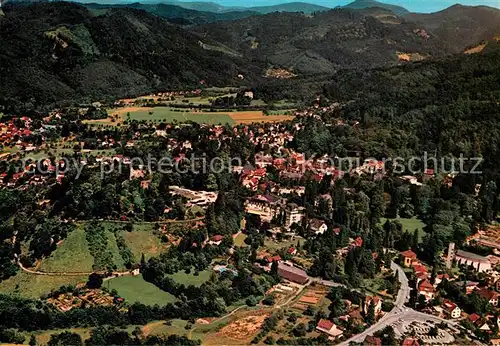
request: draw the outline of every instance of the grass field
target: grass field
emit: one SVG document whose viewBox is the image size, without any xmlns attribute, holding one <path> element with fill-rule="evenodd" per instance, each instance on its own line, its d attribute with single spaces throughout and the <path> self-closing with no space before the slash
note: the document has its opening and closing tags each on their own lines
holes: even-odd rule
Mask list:
<svg viewBox="0 0 500 346">
<path fill-rule="evenodd" d="M 420 220 L 415 218 L 407 219 L 409 218 L 399 218 L 397 219 L 388 219 L 392 221 L 396 220 L 399 221 L 402 225 L 404 231 L 413 233 L 416 229 L 418 229 L 419 239 L 420 243 L 425 235 L 425 233 L 423 229 L 426 225 Z M 387 218 L 381 218 L 381 220 L 380 224 L 382 225 L 386 222 Z"/>
<path fill-rule="evenodd" d="M 188 331 L 185 328 L 187 322 L 186 320 L 174 319 L 175 320 L 170 320 L 168 324 L 164 321 L 159 321 L 150 323 L 146 325 L 142 328 L 144 335 L 160 335 L 165 334 L 169 335 L 173 334 L 180 335 L 186 335 Z"/>
<path fill-rule="evenodd" d="M 180 271 L 174 274 L 170 275 L 167 275 L 170 277 L 178 283 L 183 284 L 187 286 L 192 285 L 196 286 L 200 286 L 210 278 L 211 272 L 210 270 L 206 270 L 199 272 L 199 276 L 195 276 L 193 272 L 189 273 L 191 274 L 187 274 L 183 271 Z"/>
<path fill-rule="evenodd" d="M 108 248 L 111 252 L 113 256 L 113 262 L 116 266 L 119 271 L 125 270 L 125 266 L 122 258 L 119 252 L 119 249 L 116 242 L 116 238 L 114 234 L 110 231 L 107 231 L 108 243 Z"/>
<path fill-rule="evenodd" d="M 247 235 L 243 233 L 239 233 L 234 239 L 234 245 L 239 247 L 246 246 L 246 244 L 244 242 L 247 237 Z"/>
<path fill-rule="evenodd" d="M 43 260 L 39 267 L 37 269 L 41 271 L 52 272 L 92 272 L 93 258 L 89 251 L 85 233 L 82 227 L 77 227 L 77 229 L 70 233 L 67 237 L 52 254 L 49 258 Z"/>
<path fill-rule="evenodd" d="M 50 291 L 58 289 L 64 285 L 75 285 L 86 282 L 88 278 L 87 276 L 73 276 L 69 277 L 59 276 L 58 277 L 52 276 L 45 276 L 29 274 L 24 272 L 18 272 L 18 274 L 4 281 L 0 282 L 0 292 L 7 294 L 17 295 L 28 298 L 38 298 L 44 294 L 50 293 Z"/>
<path fill-rule="evenodd" d="M 168 244 L 162 243 L 159 237 L 153 233 L 152 224 L 135 224 L 133 232 L 124 231 L 121 233 L 127 244 L 134 256 L 136 262 L 140 261 L 142 254 L 144 254 L 146 260 L 152 257 L 157 256 L 163 252 L 168 248 Z"/>
<path fill-rule="evenodd" d="M 127 113 L 130 113 L 130 120 L 147 121 L 174 122 L 174 121 L 181 122 L 191 121 L 199 123 L 205 123 L 214 125 L 219 124 L 228 124 L 233 125 L 234 121 L 229 115 L 220 113 L 196 113 L 189 111 L 181 110 L 183 111 L 174 111 L 174 109 L 169 107 L 156 107 L 152 108 L 142 107 L 127 107 L 116 110 L 114 109 L 109 111 L 110 114 L 118 114 L 123 120 L 127 120 Z"/>
<path fill-rule="evenodd" d="M 152 284 L 143 280 L 142 276 L 123 276 L 108 280 L 103 283 L 103 286 L 111 289 L 115 289 L 121 297 L 125 298 L 127 302 L 131 303 L 138 302 L 148 305 L 158 304 L 161 306 L 176 300 L 175 296 L 167 292 L 160 290 L 159 288 Z"/>
</svg>

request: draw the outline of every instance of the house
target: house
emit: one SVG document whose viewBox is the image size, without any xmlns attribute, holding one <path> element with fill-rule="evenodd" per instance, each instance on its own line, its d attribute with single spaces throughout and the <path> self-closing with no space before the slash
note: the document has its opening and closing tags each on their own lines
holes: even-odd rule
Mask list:
<svg viewBox="0 0 500 346">
<path fill-rule="evenodd" d="M 474 313 L 470 315 L 469 314 L 468 319 L 474 324 L 475 324 L 480 320 L 480 316 L 478 314 Z"/>
<path fill-rule="evenodd" d="M 438 274 L 435 278 L 434 286 L 436 286 L 440 284 L 444 279 L 449 280 L 450 280 L 450 276 L 448 274 L 444 273 L 445 274 Z"/>
<path fill-rule="evenodd" d="M 478 289 L 479 283 L 480 282 L 470 281 L 458 281 L 460 282 L 456 282 L 456 285 L 460 287 L 461 287 L 465 286 L 467 295 L 472 293 L 473 292 Z"/>
<path fill-rule="evenodd" d="M 418 289 L 418 293 L 421 295 L 425 296 L 426 300 L 427 301 L 431 300 L 434 298 L 435 292 L 433 285 L 427 280 L 424 280 L 419 284 Z"/>
<path fill-rule="evenodd" d="M 308 281 L 309 277 L 305 271 L 296 267 L 285 264 L 281 262 L 278 262 L 278 275 L 282 278 L 295 283 L 304 284 Z"/>
<path fill-rule="evenodd" d="M 363 344 L 363 345 L 370 346 L 382 346 L 382 342 L 380 338 L 372 336 L 367 336 L 364 341 Z"/>
<path fill-rule="evenodd" d="M 328 320 L 324 319 L 320 319 L 316 327 L 317 330 L 327 334 L 332 338 L 334 339 L 340 337 L 343 333 L 334 323 Z"/>
<path fill-rule="evenodd" d="M 411 337 L 406 337 L 402 343 L 402 346 L 420 346 L 420 345 L 417 338 Z"/>
<path fill-rule="evenodd" d="M 496 292 L 487 288 L 484 288 L 476 292 L 481 297 L 487 300 L 489 304 L 493 305 L 494 306 L 498 306 L 498 300 L 499 294 Z"/>
<path fill-rule="evenodd" d="M 366 296 L 366 298 L 364 304 L 364 312 L 367 313 L 370 303 L 374 305 L 375 315 L 378 315 L 382 310 L 382 299 L 376 296 Z"/>
<path fill-rule="evenodd" d="M 413 261 L 414 260 L 418 257 L 417 256 L 413 251 L 410 250 L 405 251 L 400 253 L 401 260 L 404 266 L 406 267 L 410 267 Z"/>
<path fill-rule="evenodd" d="M 487 257 L 482 256 L 472 253 L 461 250 L 458 250 L 456 253 L 455 258 L 458 264 L 463 264 L 468 266 L 472 266 L 476 271 L 480 272 L 491 271 L 491 264 Z"/>
<path fill-rule="evenodd" d="M 289 248 L 287 252 L 291 255 L 294 256 L 297 254 L 297 249 L 293 248 L 295 247 L 290 247 L 292 248 Z"/>
<path fill-rule="evenodd" d="M 461 310 L 456 304 L 449 300 L 444 300 L 443 307 L 444 312 L 453 319 L 455 319 L 460 318 L 461 314 Z"/>
<path fill-rule="evenodd" d="M 213 235 L 208 242 L 208 244 L 218 246 L 222 243 L 223 237 L 222 235 Z"/>
<path fill-rule="evenodd" d="M 290 228 L 292 224 L 296 223 L 298 224 L 303 220 L 305 213 L 305 209 L 304 207 L 300 207 L 296 204 L 294 203 L 289 203 L 285 211 L 285 227 Z"/>
<path fill-rule="evenodd" d="M 328 228 L 327 224 L 323 220 L 317 219 L 311 219 L 309 226 L 310 230 L 314 232 L 316 235 L 323 234 L 325 233 Z"/>
</svg>

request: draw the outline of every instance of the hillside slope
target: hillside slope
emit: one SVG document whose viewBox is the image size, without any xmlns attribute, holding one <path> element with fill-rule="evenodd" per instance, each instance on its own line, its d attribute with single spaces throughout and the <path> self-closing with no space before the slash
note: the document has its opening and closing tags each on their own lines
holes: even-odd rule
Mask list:
<svg viewBox="0 0 500 346">
<path fill-rule="evenodd" d="M 211 50 L 203 48 L 198 37 L 158 17 L 133 9 L 112 10 L 102 16 L 92 16 L 86 8 L 75 3 L 37 3 L 29 6 L 5 6 L 6 15 L 0 19 L 0 94 L 3 99 L 17 98 L 26 102 L 45 103 L 63 99 L 93 99 L 105 96 L 122 96 L 142 93 L 158 88 L 164 89 L 197 86 L 202 78 L 209 84 L 226 85 L 237 81 L 237 75 L 243 72 L 248 79 L 252 74 L 238 67 L 246 65 L 234 55 L 224 53 L 217 43 L 203 38 L 204 46 Z"/>
<path fill-rule="evenodd" d="M 336 9 L 330 11 L 318 13 L 312 16 L 298 13 L 276 13 L 233 21 L 199 26 L 192 30 L 241 52 L 245 57 L 265 62 L 271 65 L 292 69 L 300 73 L 329 73 L 341 68 L 359 67 L 364 68 L 392 64 L 398 61 L 397 52 L 405 52 L 418 53 L 423 56 L 439 57 L 451 53 L 438 39 L 427 39 L 418 34 L 419 26 L 409 21 L 399 20 L 395 24 L 386 22 L 386 17 L 379 19 L 371 15 L 366 15 L 361 11 L 342 9 Z"/>
<path fill-rule="evenodd" d="M 222 21 L 234 20 L 244 18 L 258 14 L 258 12 L 252 11 L 213 12 L 209 12 L 189 9 L 180 6 L 160 3 L 158 4 L 146 4 L 138 3 L 109 5 L 96 3 L 86 3 L 85 7 L 91 9 L 93 13 L 101 15 L 114 8 L 132 8 L 145 11 L 152 14 L 168 19 L 171 23 L 178 23 L 183 25 L 204 24 Z"/>
<path fill-rule="evenodd" d="M 480 41 L 492 39 L 495 35 L 500 35 L 500 10 L 491 7 L 481 6 L 469 6 L 455 5 L 442 11 L 434 13 L 426 14 L 409 13 L 403 16 L 407 20 L 419 23 L 435 36 L 444 41 L 457 51 L 459 51 L 468 46 L 478 44 Z"/>
</svg>

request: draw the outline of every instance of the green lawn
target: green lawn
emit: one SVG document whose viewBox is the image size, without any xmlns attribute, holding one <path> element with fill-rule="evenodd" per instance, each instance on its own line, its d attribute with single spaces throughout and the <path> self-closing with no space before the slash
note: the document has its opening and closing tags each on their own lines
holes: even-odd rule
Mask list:
<svg viewBox="0 0 500 346">
<path fill-rule="evenodd" d="M 179 319 L 175 319 L 167 322 L 165 321 L 161 321 L 153 322 L 148 324 L 143 328 L 148 331 L 148 335 L 160 335 L 165 334 L 169 335 L 173 334 L 180 335 L 186 335 L 188 331 L 185 327 L 188 321 Z"/>
<path fill-rule="evenodd" d="M 23 297 L 36 299 L 40 297 L 41 295 L 50 293 L 50 291 L 58 289 L 64 285 L 75 285 L 86 282 L 88 278 L 87 276 L 73 276 L 69 277 L 61 276 L 44 276 L 31 274 L 19 271 L 15 276 L 1 282 L 0 283 L 0 292 L 7 294 L 18 295 Z"/>
<path fill-rule="evenodd" d="M 119 249 L 116 242 L 116 238 L 113 232 L 109 231 L 107 231 L 108 243 L 108 248 L 112 254 L 113 258 L 113 262 L 116 266 L 119 271 L 125 270 L 125 266 L 122 258 L 120 254 Z"/>
<path fill-rule="evenodd" d="M 131 303 L 138 302 L 148 305 L 158 304 L 161 306 L 176 300 L 175 296 L 167 292 L 161 290 L 154 285 L 142 279 L 142 276 L 128 276 L 124 276 L 111 279 L 103 283 L 103 287 L 107 287 L 110 289 L 115 289 L 121 297 L 125 298 L 127 302 Z"/>
<path fill-rule="evenodd" d="M 92 272 L 93 258 L 89 251 L 85 233 L 82 227 L 77 227 L 77 229 L 70 233 L 67 237 L 50 256 L 49 258 L 43 260 L 41 264 L 38 268 L 40 271 L 53 272 Z"/>
<path fill-rule="evenodd" d="M 133 254 L 136 262 L 140 261 L 142 254 L 144 254 L 147 261 L 151 257 L 157 256 L 163 252 L 168 248 L 168 244 L 162 243 L 158 235 L 154 234 L 153 225 L 149 224 L 135 224 L 133 232 L 122 231 L 122 235 Z"/>
<path fill-rule="evenodd" d="M 234 245 L 239 247 L 246 246 L 246 244 L 244 242 L 247 237 L 247 235 L 243 233 L 240 233 L 235 237 L 233 241 L 234 241 Z"/>
<path fill-rule="evenodd" d="M 403 228 L 406 232 L 410 232 L 412 233 L 417 229 L 418 229 L 419 239 L 420 243 L 425 235 L 425 233 L 423 229 L 426 225 L 420 220 L 416 218 L 410 218 L 412 219 L 404 218 L 399 218 L 397 219 L 388 219 L 392 221 L 396 220 L 400 222 L 402 224 Z M 380 224 L 383 226 L 387 219 L 385 218 L 381 218 Z"/>
<path fill-rule="evenodd" d="M 199 123 L 205 123 L 214 125 L 227 123 L 228 124 L 233 125 L 234 123 L 233 119 L 227 114 L 213 113 L 195 113 L 188 111 L 174 111 L 174 109 L 169 107 L 155 107 L 151 110 L 152 115 L 148 109 L 130 112 L 130 119 L 140 121 L 146 120 L 147 121 L 157 121 L 174 122 L 172 121 L 182 122 L 191 121 Z"/>
<path fill-rule="evenodd" d="M 177 283 L 186 285 L 187 286 L 192 285 L 196 286 L 200 286 L 209 279 L 212 272 L 213 271 L 207 270 L 206 270 L 199 272 L 199 276 L 195 276 L 193 271 L 192 270 L 190 274 L 186 274 L 184 271 L 180 271 L 174 274 L 168 276 L 175 280 Z"/>
</svg>

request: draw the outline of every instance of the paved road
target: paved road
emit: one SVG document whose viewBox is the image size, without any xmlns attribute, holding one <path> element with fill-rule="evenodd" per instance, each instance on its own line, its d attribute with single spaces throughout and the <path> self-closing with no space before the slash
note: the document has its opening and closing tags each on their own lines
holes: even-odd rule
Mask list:
<svg viewBox="0 0 500 346">
<path fill-rule="evenodd" d="M 444 322 L 451 328 L 457 330 L 458 322 L 447 320 L 431 315 L 419 312 L 404 306 L 407 300 L 409 300 L 410 290 L 408 280 L 402 267 L 393 262 L 391 264 L 391 269 L 398 274 L 398 280 L 400 281 L 401 285 L 396 299 L 394 308 L 383 316 L 379 321 L 364 331 L 339 344 L 341 346 L 346 346 L 351 342 L 362 343 L 367 336 L 372 335 L 377 331 L 395 323 L 400 320 L 403 321 L 414 321 L 418 320 L 427 321 L 432 321 L 438 323 Z"/>
<path fill-rule="evenodd" d="M 351 342 L 361 343 L 367 336 L 371 335 L 375 332 L 382 329 L 391 324 L 395 322 L 404 315 L 405 311 L 404 305 L 409 297 L 410 288 L 409 287 L 408 280 L 403 270 L 400 266 L 393 262 L 391 264 L 391 269 L 398 274 L 398 278 L 401 284 L 400 289 L 397 296 L 394 307 L 391 311 L 387 313 L 376 323 L 367 329 L 363 332 L 352 337 L 341 343 L 342 346 L 347 346 Z"/>
</svg>

